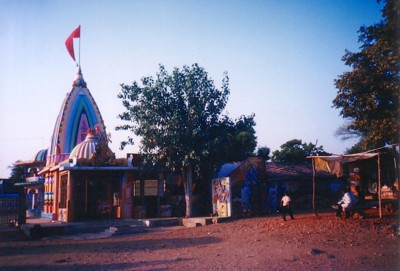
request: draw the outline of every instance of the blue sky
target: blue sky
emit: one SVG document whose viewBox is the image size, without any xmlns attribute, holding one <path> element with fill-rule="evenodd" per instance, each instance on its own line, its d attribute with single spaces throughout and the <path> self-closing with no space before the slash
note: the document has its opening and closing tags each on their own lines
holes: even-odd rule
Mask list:
<svg viewBox="0 0 400 271">
<path fill-rule="evenodd" d="M 124 157 L 126 152 L 137 152 L 139 142 L 123 151 L 119 151 L 119 142 L 127 137 L 127 133 L 114 131 L 119 122 L 116 116 L 124 110 L 117 96 L 121 83 L 129 84 L 146 76 L 155 75 L 161 63 L 170 71 L 175 67 L 197 63 L 206 69 L 216 86 L 220 88 L 224 70 L 228 72 L 231 92 L 225 112 L 232 118 L 255 113 L 258 147 L 267 146 L 273 151 L 286 142 L 295 138 L 323 145 L 326 152 L 343 153 L 355 141 L 342 141 L 334 135 L 336 129 L 344 123 L 337 110 L 331 107 L 337 91 L 332 81 L 348 69 L 341 60 L 346 50 L 357 51 L 359 46 L 357 32 L 362 25 L 370 25 L 380 21 L 382 5 L 373 0 L 300 0 L 226 1 L 174 1 L 170 0 L 130 1 L 17 0 L 13 1 L 0 0 L 0 132 L 0 178 L 9 177 L 9 166 L 18 160 L 30 160 L 37 151 L 48 147 L 57 116 L 66 93 L 70 91 L 78 69 L 64 46 L 65 40 L 77 26 L 81 24 L 81 65 L 84 78 L 101 111 L 108 132 L 112 134 L 112 150 L 120 157 Z"/>
</svg>

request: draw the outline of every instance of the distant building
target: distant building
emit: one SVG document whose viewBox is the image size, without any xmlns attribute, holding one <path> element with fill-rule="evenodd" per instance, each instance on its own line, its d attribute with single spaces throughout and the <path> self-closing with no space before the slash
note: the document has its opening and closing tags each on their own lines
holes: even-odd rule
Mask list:
<svg viewBox="0 0 400 271">
<path fill-rule="evenodd" d="M 41 171 L 46 164 L 47 149 L 38 151 L 31 160 L 24 161 L 14 164 L 24 169 L 25 175 L 25 182 L 21 182 L 14 184 L 17 186 L 22 186 L 25 188 L 27 216 L 30 217 L 35 216 L 39 216 L 41 211 L 44 205 L 44 177 L 38 175 L 38 172 Z"/>
<path fill-rule="evenodd" d="M 260 157 L 250 157 L 241 163 L 223 164 L 217 178 L 230 177 L 230 187 L 232 203 L 232 215 L 237 216 L 253 214 L 259 214 L 276 213 L 279 209 L 280 200 L 286 190 L 292 195 L 294 208 L 299 209 L 312 209 L 312 184 L 313 174 L 311 164 L 278 164 L 271 162 L 266 162 Z M 336 199 L 336 195 L 341 184 L 334 174 L 318 173 L 318 193 L 317 200 L 320 208 L 329 207 Z"/>
</svg>

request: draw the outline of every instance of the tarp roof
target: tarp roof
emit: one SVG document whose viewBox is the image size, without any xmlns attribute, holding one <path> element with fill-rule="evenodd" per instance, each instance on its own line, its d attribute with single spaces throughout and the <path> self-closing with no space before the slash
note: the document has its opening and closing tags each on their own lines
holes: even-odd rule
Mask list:
<svg viewBox="0 0 400 271">
<path fill-rule="evenodd" d="M 306 158 L 318 159 L 322 159 L 321 160 L 333 162 L 334 161 L 339 161 L 343 163 L 347 163 L 352 162 L 359 160 L 371 159 L 372 158 L 378 156 L 379 153 L 359 153 L 355 154 L 342 155 L 322 156 L 310 156 Z"/>
<path fill-rule="evenodd" d="M 337 178 L 343 176 L 343 171 L 342 164 L 373 158 L 379 155 L 379 153 L 358 153 L 356 154 L 343 155 L 321 156 L 312 156 L 306 157 L 313 159 L 314 163 L 315 170 L 319 172 L 325 172 L 333 174 L 336 174 Z"/>
</svg>

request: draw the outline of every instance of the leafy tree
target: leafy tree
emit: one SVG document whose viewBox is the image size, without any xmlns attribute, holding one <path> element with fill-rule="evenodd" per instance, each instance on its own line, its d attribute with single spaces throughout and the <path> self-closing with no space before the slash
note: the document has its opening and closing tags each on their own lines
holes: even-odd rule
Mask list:
<svg viewBox="0 0 400 271">
<path fill-rule="evenodd" d="M 311 162 L 305 157 L 312 155 L 319 155 L 317 156 L 326 155 L 331 155 L 324 151 L 322 146 L 317 147 L 317 146 L 311 143 L 303 143 L 302 140 L 294 139 L 287 142 L 280 146 L 281 150 L 277 150 L 273 152 L 272 160 L 277 163 L 302 163 Z"/>
<path fill-rule="evenodd" d="M 8 167 L 11 171 L 9 179 L 4 183 L 4 187 L 5 191 L 11 192 L 15 192 L 16 191 L 16 187 L 14 185 L 15 183 L 24 182 L 25 182 L 26 172 L 26 168 L 22 166 L 18 166 L 17 163 L 21 161 L 17 160 L 13 165 Z"/>
<path fill-rule="evenodd" d="M 363 150 L 361 146 L 361 145 L 360 141 L 359 143 L 357 143 L 350 148 L 347 148 L 345 152 L 347 154 L 353 154 L 363 152 Z"/>
<path fill-rule="evenodd" d="M 258 148 L 257 152 L 257 156 L 263 157 L 265 161 L 271 160 L 270 159 L 270 148 L 269 148 L 265 146 L 263 147 Z"/>
<path fill-rule="evenodd" d="M 215 152 L 212 156 L 217 159 L 216 164 L 219 162 L 236 162 L 245 160 L 247 157 L 252 156 L 257 144 L 254 126 L 255 128 L 254 114 L 248 116 L 243 116 L 233 121 L 226 116 L 224 116 L 216 127 L 219 135 L 214 137 L 217 139 Z"/>
<path fill-rule="evenodd" d="M 11 166 L 8 167 L 11 169 L 10 178 L 11 179 L 13 183 L 22 182 L 26 181 L 25 180 L 26 174 L 26 168 L 22 166 L 18 166 L 17 163 L 21 161 L 18 160 Z"/>
<path fill-rule="evenodd" d="M 226 105 L 229 93 L 229 79 L 226 72 L 223 77 L 221 90 L 217 89 L 205 70 L 194 63 L 191 67 L 185 65 L 181 70 L 176 67 L 170 75 L 161 64 L 155 79 L 151 77 L 146 77 L 141 79 L 142 87 L 136 82 L 130 85 L 121 84 L 122 89 L 118 96 L 122 101 L 126 111 L 119 115 L 120 119 L 129 123 L 116 127 L 116 130 L 127 130 L 131 131 L 141 138 L 140 145 L 141 151 L 147 161 L 151 161 L 155 164 L 161 164 L 175 173 L 182 174 L 185 186 L 186 216 L 191 217 L 191 185 L 194 177 L 199 177 L 202 168 L 209 167 L 209 163 L 216 163 L 227 156 L 227 148 L 237 142 L 243 143 L 238 145 L 239 149 L 244 153 L 249 148 L 254 150 L 254 116 L 247 117 L 243 116 L 236 122 L 221 114 Z M 121 142 L 121 148 L 134 142 L 130 136 L 127 141 Z"/>
<path fill-rule="evenodd" d="M 399 86 L 400 71 L 399 66 L 400 30 L 399 1 L 393 0 L 387 0 L 382 11 L 383 19 L 378 23 L 368 27 L 362 26 L 359 30 L 359 41 L 362 45 L 359 52 L 351 52 L 347 50 L 342 59 L 352 70 L 344 73 L 335 80 L 335 85 L 338 90 L 337 95 L 333 102 L 333 106 L 341 110 L 339 114 L 349 121 L 336 132 L 345 139 L 352 137 L 360 138 L 360 144 L 363 150 L 379 147 L 385 144 L 397 143 L 399 139 L 399 120 L 400 112 L 399 101 L 400 97 Z"/>
</svg>

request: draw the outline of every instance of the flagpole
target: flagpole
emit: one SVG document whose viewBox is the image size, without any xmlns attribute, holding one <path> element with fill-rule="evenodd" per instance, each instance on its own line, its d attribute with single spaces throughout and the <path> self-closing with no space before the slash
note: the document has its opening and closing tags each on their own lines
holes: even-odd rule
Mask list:
<svg viewBox="0 0 400 271">
<path fill-rule="evenodd" d="M 79 68 L 81 66 L 81 62 L 80 61 L 81 61 L 80 57 L 80 53 L 81 41 L 81 36 L 80 34 L 79 40 Z M 81 32 L 81 28 L 79 25 L 80 30 Z"/>
</svg>

